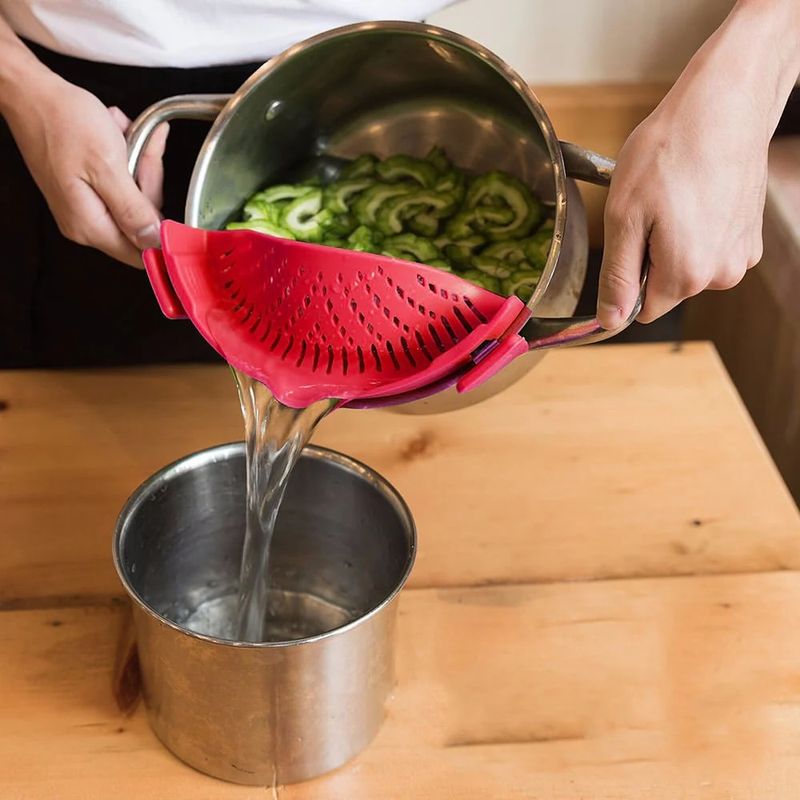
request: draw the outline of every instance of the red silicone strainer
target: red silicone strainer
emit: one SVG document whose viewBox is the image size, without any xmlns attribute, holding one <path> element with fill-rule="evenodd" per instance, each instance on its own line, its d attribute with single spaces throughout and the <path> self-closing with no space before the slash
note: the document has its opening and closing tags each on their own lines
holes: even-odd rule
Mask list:
<svg viewBox="0 0 800 800">
<path fill-rule="evenodd" d="M 149 249 L 143 255 L 147 272 L 163 313 L 169 318 L 189 318 L 206 340 L 233 366 L 265 384 L 286 406 L 303 407 L 322 399 L 359 400 L 404 395 L 441 382 L 445 377 L 461 372 L 458 386 L 462 391 L 477 386 L 529 347 L 517 334 L 531 314 L 518 297 L 505 298 L 435 268 L 385 257 L 287 240 L 247 230 L 208 231 L 165 220 L 161 228 L 162 249 Z"/>
</svg>

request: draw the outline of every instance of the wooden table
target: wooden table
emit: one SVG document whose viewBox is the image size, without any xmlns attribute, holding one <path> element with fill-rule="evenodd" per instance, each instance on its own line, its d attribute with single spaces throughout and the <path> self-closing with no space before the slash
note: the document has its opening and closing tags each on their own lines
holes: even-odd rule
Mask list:
<svg viewBox="0 0 800 800">
<path fill-rule="evenodd" d="M 468 798 L 782 800 L 797 797 L 800 771 L 800 517 L 710 345 L 596 347 L 553 353 L 521 383 L 485 404 L 439 417 L 415 417 L 379 412 L 338 412 L 324 424 L 315 440 L 360 457 L 386 475 L 407 498 L 419 525 L 418 566 L 400 604 L 398 684 L 385 725 L 374 744 L 352 764 L 311 783 L 278 789 L 277 797 L 327 799 Z M 0 799 L 5 800 L 143 798 L 264 798 L 266 790 L 223 784 L 184 767 L 156 742 L 140 709 L 129 718 L 116 711 L 109 680 L 124 606 L 109 556 L 114 515 L 129 492 L 155 468 L 194 449 L 242 436 L 231 380 L 224 369 L 181 367 L 107 371 L 0 373 L 0 715 Z"/>
</svg>

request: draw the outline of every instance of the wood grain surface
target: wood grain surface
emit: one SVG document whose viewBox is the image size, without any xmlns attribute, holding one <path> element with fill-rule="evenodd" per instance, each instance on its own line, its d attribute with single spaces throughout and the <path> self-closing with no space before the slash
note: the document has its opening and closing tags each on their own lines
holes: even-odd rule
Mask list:
<svg viewBox="0 0 800 800">
<path fill-rule="evenodd" d="M 0 728 L 0 796 L 17 800 L 105 800 L 110 797 L 185 800 L 279 797 L 288 800 L 396 800 L 400 798 L 540 798 L 550 800 L 754 800 L 793 800 L 800 777 L 800 646 L 795 634 L 800 587 L 796 574 L 775 573 L 695 578 L 643 579 L 535 586 L 409 590 L 402 596 L 398 634 L 399 679 L 384 726 L 373 744 L 350 764 L 321 779 L 275 790 L 230 785 L 203 776 L 172 758 L 151 733 L 142 710 L 127 718 L 119 712 L 108 689 L 121 608 L 117 604 L 0 613 L 0 639 L 5 647 L 0 672 L 4 724 Z"/>
<path fill-rule="evenodd" d="M 422 417 L 380 412 L 337 412 L 323 424 L 315 440 L 355 455 L 385 474 L 406 497 L 418 522 L 421 552 L 412 579 L 401 600 L 398 646 L 399 681 L 379 737 L 356 761 L 317 781 L 273 790 L 228 785 L 201 775 L 175 760 L 152 735 L 141 706 L 133 712 L 118 671 L 130 644 L 125 604 L 109 558 L 114 518 L 127 494 L 153 470 L 190 451 L 242 435 L 231 377 L 223 367 L 185 367 L 75 372 L 0 373 L 0 718 L 0 798 L 4 800 L 280 798 L 347 800 L 522 798 L 618 800 L 794 800 L 800 774 L 800 646 L 793 644 L 800 597 L 800 517 L 711 347 L 701 344 L 583 348 L 553 353 L 518 384 L 485 403 L 447 415 Z"/>
<path fill-rule="evenodd" d="M 581 348 L 551 354 L 519 383 L 489 401 L 460 411 L 436 416 L 406 416 L 384 411 L 338 411 L 323 423 L 314 440 L 362 459 L 393 482 L 409 502 L 420 532 L 420 551 L 411 586 L 456 586 L 794 568 L 800 561 L 797 547 L 800 517 L 710 347 L 701 343 L 677 349 L 670 345 Z M 88 372 L 9 372 L 0 374 L 0 397 L 8 406 L 0 415 L 0 552 L 0 604 L 8 609 L 36 602 L 73 603 L 122 593 L 109 559 L 114 520 L 128 494 L 153 471 L 188 452 L 243 436 L 232 380 L 225 368 L 187 366 Z"/>
</svg>

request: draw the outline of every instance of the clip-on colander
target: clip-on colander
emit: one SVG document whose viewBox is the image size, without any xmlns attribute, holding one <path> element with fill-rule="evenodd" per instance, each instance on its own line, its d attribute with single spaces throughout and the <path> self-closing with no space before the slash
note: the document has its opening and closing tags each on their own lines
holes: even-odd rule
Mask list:
<svg viewBox="0 0 800 800">
<path fill-rule="evenodd" d="M 142 256 L 162 312 L 171 319 L 188 317 L 205 339 L 233 366 L 265 384 L 282 403 L 294 407 L 307 406 L 319 400 L 360 401 L 404 395 L 435 386 L 457 373 L 460 392 L 481 384 L 517 356 L 528 351 L 528 343 L 518 335 L 531 313 L 518 297 L 505 298 L 438 269 L 396 259 L 282 239 L 249 230 L 208 231 L 165 220 L 161 228 L 161 249 L 147 249 Z"/>
</svg>

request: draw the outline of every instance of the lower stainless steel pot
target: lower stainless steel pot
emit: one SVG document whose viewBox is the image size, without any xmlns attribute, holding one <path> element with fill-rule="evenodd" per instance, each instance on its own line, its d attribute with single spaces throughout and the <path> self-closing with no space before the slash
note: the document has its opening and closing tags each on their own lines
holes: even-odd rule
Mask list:
<svg viewBox="0 0 800 800">
<path fill-rule="evenodd" d="M 306 447 L 293 473 L 280 512 L 271 552 L 270 625 L 277 641 L 248 645 L 231 638 L 230 612 L 235 603 L 244 525 L 245 459 L 244 444 L 228 444 L 187 456 L 155 474 L 135 491 L 119 516 L 114 542 L 114 561 L 121 580 L 132 600 L 143 693 L 151 726 L 166 747 L 192 767 L 224 780 L 264 786 L 301 781 L 336 768 L 359 753 L 374 738 L 384 716 L 384 703 L 393 684 L 393 638 L 398 594 L 414 561 L 416 535 L 411 513 L 395 490 L 371 469 L 343 455 L 317 447 Z"/>
</svg>

